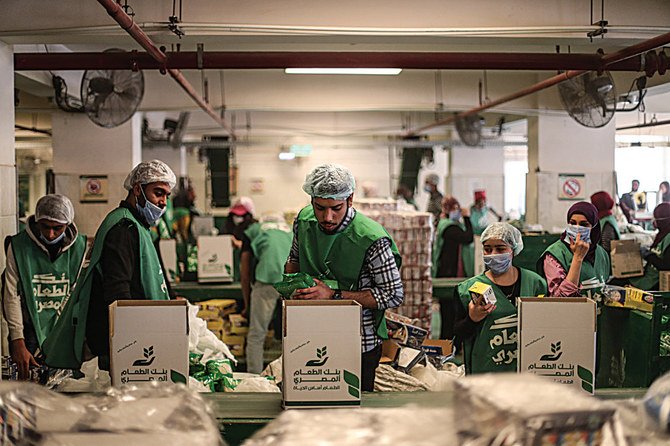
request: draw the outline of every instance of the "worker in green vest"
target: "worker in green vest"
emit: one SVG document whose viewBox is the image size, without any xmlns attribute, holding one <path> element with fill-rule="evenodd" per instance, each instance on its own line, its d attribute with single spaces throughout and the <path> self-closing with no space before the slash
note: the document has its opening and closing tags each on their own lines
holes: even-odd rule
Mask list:
<svg viewBox="0 0 670 446">
<path fill-rule="evenodd" d="M 577 202 L 568 210 L 567 219 L 568 224 L 560 239 L 555 242 L 546 249 L 537 263 L 538 273 L 546 279 L 550 296 L 573 297 L 595 293 L 597 298 L 598 290 L 608 279 L 610 275 L 610 261 L 608 253 L 600 246 L 600 240 L 601 234 L 597 209 L 590 202 Z"/>
<path fill-rule="evenodd" d="M 615 204 L 613 199 L 609 193 L 605 191 L 599 191 L 590 196 L 591 203 L 595 206 L 598 211 L 598 215 L 601 232 L 601 246 L 609 253 L 611 250 L 611 241 L 616 240 L 620 240 L 621 236 L 617 222 L 613 214 L 612 210 Z"/>
<path fill-rule="evenodd" d="M 458 201 L 453 196 L 445 196 L 442 203 L 442 214 L 437 226 L 432 254 L 432 277 L 468 277 L 474 274 L 474 251 L 471 246 L 473 239 L 473 229 L 468 209 L 462 209 Z"/>
<path fill-rule="evenodd" d="M 260 373 L 263 369 L 263 348 L 269 325 L 273 318 L 277 302 L 280 297 L 279 293 L 274 289 L 273 284 L 281 281 L 283 269 L 292 244 L 292 232 L 282 216 L 271 214 L 263 217 L 260 222 L 254 223 L 245 230 L 242 239 L 240 269 L 241 285 L 244 302 L 243 315 L 249 318 L 249 331 L 247 336 L 246 351 L 247 371 L 251 373 Z M 256 267 L 252 270 L 253 259 Z M 252 276 L 256 279 L 252 285 Z"/>
<path fill-rule="evenodd" d="M 73 306 L 67 308 L 54 330 L 58 336 L 52 342 L 44 343 L 48 365 L 63 368 L 79 368 L 83 359 L 83 347 L 85 338 L 92 353 L 99 357 L 99 368 L 109 371 L 109 331 L 108 308 L 114 301 L 123 299 L 156 300 L 166 300 L 170 298 L 170 289 L 151 235 L 150 227 L 156 224 L 165 211 L 166 201 L 176 183 L 174 172 L 161 160 L 153 160 L 138 164 L 129 174 L 124 182 L 124 187 L 128 192 L 126 198 L 106 216 L 96 233 L 89 264 L 73 295 Z"/>
<path fill-rule="evenodd" d="M 470 209 L 470 217 L 474 235 L 481 235 L 485 229 L 490 223 L 492 221 L 492 217 L 498 221 L 502 221 L 502 217 L 492 208 L 487 204 L 486 191 L 482 189 L 474 190 L 474 202 Z"/>
<path fill-rule="evenodd" d="M 670 230 L 670 203 L 664 202 L 656 206 L 653 212 L 653 225 L 658 231 L 652 244 L 650 249 L 642 249 L 642 255 L 646 262 L 643 276 L 630 278 L 629 281 L 632 286 L 645 290 L 659 290 L 659 271 L 670 271 Z"/>
<path fill-rule="evenodd" d="M 456 337 L 455 345 L 463 343 L 466 373 L 516 372 L 518 347 L 517 342 L 517 298 L 545 295 L 547 291 L 546 282 L 535 272 L 512 265 L 513 260 L 523 249 L 522 236 L 518 229 L 506 223 L 496 222 L 489 225 L 482 233 L 483 257 L 486 271 L 459 284 L 455 292 L 455 319 L 454 330 Z M 480 296 L 473 299 L 469 291 L 470 287 L 478 282 L 491 286 L 494 292 L 497 302 L 486 304 Z"/>
<path fill-rule="evenodd" d="M 20 379 L 28 379 L 30 366 L 37 366 L 36 354 L 42 349 L 42 345 L 49 337 L 55 324 L 68 302 L 72 290 L 78 278 L 83 266 L 87 244 L 85 236 L 79 234 L 74 222 L 74 209 L 70 200 L 62 195 L 52 194 L 41 197 L 37 202 L 34 216 L 29 217 L 26 227 L 16 235 L 6 240 L 6 268 L 3 301 L 4 316 L 8 322 L 11 358 L 17 365 Z"/>
<path fill-rule="evenodd" d="M 352 173 L 344 167 L 331 164 L 325 164 L 317 167 L 307 175 L 303 189 L 311 198 L 311 204 L 300 211 L 295 221 L 293 242 L 285 269 L 287 273 L 304 272 L 316 278 L 314 287 L 296 290 L 295 299 L 351 299 L 357 301 L 363 308 L 361 317 L 362 351 L 361 362 L 361 390 L 373 391 L 375 372 L 380 360 L 382 340 L 387 336 L 384 311 L 401 305 L 404 298 L 404 293 L 399 270 L 401 259 L 395 244 L 390 236 L 382 226 L 355 210 L 352 206 L 355 183 Z"/>
</svg>

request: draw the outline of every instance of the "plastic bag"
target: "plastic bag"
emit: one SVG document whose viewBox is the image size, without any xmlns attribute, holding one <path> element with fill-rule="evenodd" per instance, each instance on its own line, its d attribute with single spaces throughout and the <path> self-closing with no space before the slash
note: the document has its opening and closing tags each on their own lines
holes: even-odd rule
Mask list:
<svg viewBox="0 0 670 446">
<path fill-rule="evenodd" d="M 234 364 L 238 364 L 236 360 L 225 343 L 218 339 L 215 334 L 210 331 L 207 327 L 207 321 L 197 317 L 199 306 L 189 304 L 189 311 L 188 309 L 190 333 L 189 334 L 189 352 L 194 354 L 201 355 L 200 362 L 204 363 L 211 359 L 220 359 L 229 358 Z"/>
<path fill-rule="evenodd" d="M 659 378 L 651 385 L 644 398 L 643 403 L 646 414 L 650 416 L 654 423 L 656 430 L 666 433 L 670 433 L 670 372 Z"/>
<path fill-rule="evenodd" d="M 283 274 L 283 278 L 281 282 L 276 282 L 273 286 L 284 299 L 291 299 L 296 290 L 300 289 L 309 288 L 315 286 L 316 284 L 312 276 L 301 272 L 293 273 Z"/>
</svg>

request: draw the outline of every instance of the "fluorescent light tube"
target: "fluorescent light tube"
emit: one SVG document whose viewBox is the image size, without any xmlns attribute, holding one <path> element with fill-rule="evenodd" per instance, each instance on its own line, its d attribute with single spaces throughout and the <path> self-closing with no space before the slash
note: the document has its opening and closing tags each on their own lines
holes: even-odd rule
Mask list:
<svg viewBox="0 0 670 446">
<path fill-rule="evenodd" d="M 403 70 L 399 68 L 285 68 L 285 74 L 333 74 L 356 75 L 397 75 Z"/>
<path fill-rule="evenodd" d="M 296 155 L 295 153 L 287 152 L 280 152 L 279 155 L 278 154 L 280 160 L 291 160 L 295 159 Z"/>
</svg>

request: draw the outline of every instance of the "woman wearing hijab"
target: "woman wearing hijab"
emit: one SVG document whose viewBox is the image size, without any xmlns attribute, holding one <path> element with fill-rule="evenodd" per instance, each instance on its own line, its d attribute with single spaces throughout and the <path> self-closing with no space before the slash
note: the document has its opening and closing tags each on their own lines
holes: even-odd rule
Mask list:
<svg viewBox="0 0 670 446">
<path fill-rule="evenodd" d="M 516 372 L 516 359 L 517 341 L 516 326 L 495 323 L 501 319 L 517 317 L 517 297 L 522 296 L 532 296 L 545 295 L 547 291 L 546 282 L 535 272 L 512 265 L 513 258 L 523 250 L 523 243 L 520 231 L 506 223 L 497 222 L 489 225 L 481 235 L 486 271 L 461 283 L 455 291 L 455 318 L 454 331 L 457 343 L 463 341 L 466 373 L 509 372 Z M 497 300 L 495 304 L 484 304 L 480 299 L 472 300 L 468 289 L 478 281 L 492 287 Z M 508 342 L 496 342 L 501 338 Z"/>
<path fill-rule="evenodd" d="M 612 210 L 615 204 L 613 198 L 605 191 L 601 191 L 591 195 L 591 203 L 595 206 L 598 211 L 598 215 L 601 232 L 601 240 L 600 245 L 609 253 L 611 250 L 611 241 L 620 239 L 620 233 L 617 222 L 612 213 Z"/>
<path fill-rule="evenodd" d="M 473 265 L 472 258 L 466 259 L 463 255 L 464 248 L 473 242 L 473 230 L 468 209 L 461 209 L 459 202 L 453 196 L 446 196 L 442 202 L 442 211 L 441 218 L 438 223 L 433 250 L 432 269 L 433 277 L 467 277 L 472 275 L 473 266 L 467 267 Z"/>
<path fill-rule="evenodd" d="M 657 204 L 659 204 L 665 202 L 670 202 L 670 184 L 668 181 L 664 181 L 660 183 L 659 187 L 659 191 L 657 197 Z"/>
<path fill-rule="evenodd" d="M 638 278 L 630 278 L 631 285 L 644 290 L 658 290 L 659 286 L 659 271 L 665 271 L 670 270 L 670 229 L 670 203 L 661 203 L 654 209 L 653 216 L 653 224 L 658 229 L 658 233 L 655 238 L 650 250 L 643 251 L 643 257 L 647 262 L 643 276 Z"/>
<path fill-rule="evenodd" d="M 603 283 L 610 277 L 610 261 L 608 253 L 600 246 L 601 231 L 596 207 L 587 202 L 578 202 L 569 209 L 567 216 L 567 226 L 560 239 L 548 247 L 538 261 L 537 267 L 540 274 L 546 279 L 550 296 L 576 297 L 581 295 L 583 282 L 595 279 L 596 283 Z"/>
</svg>

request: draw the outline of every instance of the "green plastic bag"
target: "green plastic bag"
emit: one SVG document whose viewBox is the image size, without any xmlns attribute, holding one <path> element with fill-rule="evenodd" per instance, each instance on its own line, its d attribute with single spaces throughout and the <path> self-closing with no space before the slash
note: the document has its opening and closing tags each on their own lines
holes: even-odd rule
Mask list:
<svg viewBox="0 0 670 446">
<path fill-rule="evenodd" d="M 315 286 L 316 284 L 312 276 L 305 273 L 300 272 L 298 273 L 283 274 L 283 280 L 274 284 L 273 286 L 284 299 L 291 299 L 296 290 L 300 289 L 309 288 Z"/>
</svg>

